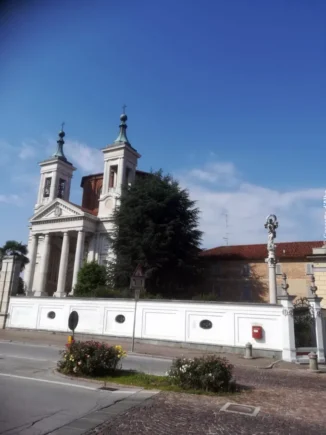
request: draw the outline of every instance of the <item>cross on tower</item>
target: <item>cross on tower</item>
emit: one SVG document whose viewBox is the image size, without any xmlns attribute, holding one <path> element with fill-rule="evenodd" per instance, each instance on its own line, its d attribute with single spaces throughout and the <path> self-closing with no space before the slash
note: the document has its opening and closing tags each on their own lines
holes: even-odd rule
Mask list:
<svg viewBox="0 0 326 435">
<path fill-rule="evenodd" d="M 125 104 L 122 106 L 123 112 L 123 114 L 125 114 L 125 110 L 127 106 Z"/>
<path fill-rule="evenodd" d="M 61 126 L 61 130 L 62 132 L 65 124 L 65 123 L 66 122 L 62 122 Z"/>
</svg>

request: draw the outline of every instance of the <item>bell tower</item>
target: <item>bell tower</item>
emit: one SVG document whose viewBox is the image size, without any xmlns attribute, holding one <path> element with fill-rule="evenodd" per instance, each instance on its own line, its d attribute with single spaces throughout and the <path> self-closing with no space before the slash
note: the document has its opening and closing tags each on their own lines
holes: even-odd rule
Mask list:
<svg viewBox="0 0 326 435">
<path fill-rule="evenodd" d="M 67 159 L 64 154 L 63 148 L 65 133 L 63 130 L 64 123 L 63 122 L 57 143 L 57 150 L 51 157 L 39 163 L 41 168 L 40 175 L 40 184 L 39 186 L 37 202 L 35 206 L 35 212 L 43 206 L 48 204 L 57 198 L 60 198 L 69 202 L 72 174 L 76 169 Z"/>
<path fill-rule="evenodd" d="M 107 146 L 106 148 L 102 149 L 104 156 L 104 169 L 102 190 L 99 200 L 99 207 L 98 218 L 110 218 L 115 208 L 118 204 L 119 198 L 122 192 L 123 185 L 124 186 L 132 184 L 135 178 L 138 159 L 142 156 L 131 146 L 126 134 L 127 126 L 126 122 L 128 118 L 123 109 L 123 113 L 120 117 L 119 135 L 113 144 Z"/>
</svg>

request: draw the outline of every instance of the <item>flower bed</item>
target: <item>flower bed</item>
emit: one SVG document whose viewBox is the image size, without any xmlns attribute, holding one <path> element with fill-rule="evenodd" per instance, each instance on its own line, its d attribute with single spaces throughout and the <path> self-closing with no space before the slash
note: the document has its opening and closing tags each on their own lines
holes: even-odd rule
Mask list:
<svg viewBox="0 0 326 435">
<path fill-rule="evenodd" d="M 109 346 L 108 344 L 95 341 L 88 341 L 82 342 L 78 341 L 66 345 L 66 349 L 61 352 L 62 357 L 58 363 L 58 370 L 64 374 L 77 375 L 82 375 L 95 377 L 108 375 L 114 373 L 118 367 L 121 360 L 126 354 L 126 353 L 121 346 Z"/>
<path fill-rule="evenodd" d="M 232 381 L 232 373 L 233 367 L 227 359 L 212 355 L 211 356 L 201 357 L 193 359 L 179 358 L 174 361 L 168 374 L 172 384 L 176 385 L 186 390 L 189 389 L 200 390 L 212 392 L 223 392 L 230 391 L 234 387 Z"/>
</svg>

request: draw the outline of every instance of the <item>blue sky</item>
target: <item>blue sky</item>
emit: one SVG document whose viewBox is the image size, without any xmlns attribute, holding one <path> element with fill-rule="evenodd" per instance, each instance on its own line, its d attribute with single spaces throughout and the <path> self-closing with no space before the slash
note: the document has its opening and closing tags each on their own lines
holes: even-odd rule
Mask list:
<svg viewBox="0 0 326 435">
<path fill-rule="evenodd" d="M 71 201 L 81 203 L 80 179 L 82 175 L 102 171 L 102 157 L 99 150 L 116 138 L 122 104 L 127 104 L 129 141 L 142 155 L 138 168 L 145 170 L 162 168 L 174 175 L 186 186 L 202 211 L 201 227 L 205 232 L 204 247 L 224 244 L 225 231 L 229 232 L 229 244 L 265 242 L 263 225 L 267 213 L 277 213 L 280 223 L 278 239 L 284 241 L 321 239 L 324 233 L 323 196 L 326 186 L 325 164 L 326 156 L 326 25 L 326 3 L 321 0 L 275 0 L 271 2 L 235 0 L 155 0 L 113 2 L 107 0 L 25 1 L 2 2 L 4 22 L 0 29 L 0 212 L 0 244 L 9 239 L 27 240 L 28 219 L 33 213 L 39 174 L 38 162 L 51 153 L 62 121 L 66 122 L 66 153 L 78 169 L 74 175 Z M 228 231 L 225 224 L 225 213 L 228 213 Z"/>
</svg>

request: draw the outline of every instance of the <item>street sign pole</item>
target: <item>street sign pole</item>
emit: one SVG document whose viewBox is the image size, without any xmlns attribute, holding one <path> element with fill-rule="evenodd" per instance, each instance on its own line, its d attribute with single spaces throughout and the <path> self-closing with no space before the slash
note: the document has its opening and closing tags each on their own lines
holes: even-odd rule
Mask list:
<svg viewBox="0 0 326 435">
<path fill-rule="evenodd" d="M 137 304 L 140 294 L 140 289 L 135 289 L 135 300 L 134 317 L 133 326 L 132 341 L 132 345 L 131 352 L 134 352 L 135 333 L 136 322 L 137 308 Z"/>
<path fill-rule="evenodd" d="M 68 323 L 68 327 L 72 332 L 72 336 L 71 341 L 69 338 L 70 336 L 68 337 L 68 342 L 74 342 L 74 333 L 77 326 L 78 325 L 79 317 L 78 313 L 76 311 L 72 311 L 69 316 Z"/>
<path fill-rule="evenodd" d="M 144 290 L 145 286 L 145 277 L 142 265 L 139 263 L 131 277 L 130 285 L 130 289 L 135 291 L 135 297 L 134 318 L 133 324 L 132 341 L 131 352 L 134 352 L 135 338 L 136 319 L 137 313 L 137 303 L 139 299 L 141 290 Z"/>
</svg>

